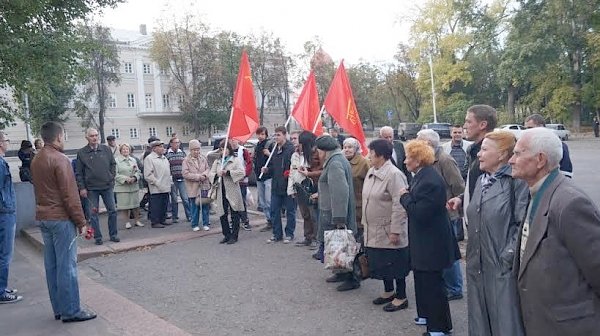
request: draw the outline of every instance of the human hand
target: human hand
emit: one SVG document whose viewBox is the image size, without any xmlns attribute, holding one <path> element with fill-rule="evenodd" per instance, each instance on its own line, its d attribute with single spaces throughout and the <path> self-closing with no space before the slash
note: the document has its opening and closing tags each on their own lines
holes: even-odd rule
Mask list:
<svg viewBox="0 0 600 336">
<path fill-rule="evenodd" d="M 402 188 L 400 191 L 400 196 L 401 196 L 409 192 L 407 188 Z"/>
<path fill-rule="evenodd" d="M 223 170 L 219 170 L 217 173 L 217 176 L 222 177 L 224 175 L 224 171 Z"/>
<path fill-rule="evenodd" d="M 393 245 L 398 245 L 400 241 L 399 240 L 399 234 L 394 233 L 390 233 L 388 236 L 388 237 L 390 241 Z"/>
<path fill-rule="evenodd" d="M 310 199 L 316 200 L 317 198 L 318 200 L 318 193 L 314 193 L 310 195 Z"/>
<path fill-rule="evenodd" d="M 453 211 L 458 210 L 462 203 L 461 199 L 458 197 L 454 197 L 447 201 L 446 208 L 449 210 Z"/>
<path fill-rule="evenodd" d="M 263 155 L 268 156 L 270 156 L 270 152 L 269 150 L 265 148 L 265 149 L 262 150 Z"/>
<path fill-rule="evenodd" d="M 85 189 L 82 189 L 79 191 L 80 197 L 85 198 L 87 198 L 88 194 L 87 193 L 87 189 L 83 188 Z"/>
<path fill-rule="evenodd" d="M 268 168 L 266 167 L 262 167 L 261 169 L 261 173 L 264 174 L 266 174 L 268 172 Z"/>
</svg>

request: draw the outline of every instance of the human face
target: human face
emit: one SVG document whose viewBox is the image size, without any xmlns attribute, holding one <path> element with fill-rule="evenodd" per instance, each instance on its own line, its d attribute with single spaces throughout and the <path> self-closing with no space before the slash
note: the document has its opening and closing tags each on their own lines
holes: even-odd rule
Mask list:
<svg viewBox="0 0 600 336">
<path fill-rule="evenodd" d="M 462 127 L 454 127 L 452 128 L 451 129 L 451 135 L 453 143 L 459 143 L 462 141 L 463 137 L 463 131 Z"/>
<path fill-rule="evenodd" d="M 538 125 L 532 120 L 528 120 L 524 123 L 524 127 L 527 129 L 533 128 L 540 127 L 540 125 Z"/>
<path fill-rule="evenodd" d="M 115 147 L 116 145 L 116 140 L 110 140 L 109 139 L 108 144 L 110 147 Z"/>
<path fill-rule="evenodd" d="M 324 162 L 326 155 L 327 152 L 323 150 L 317 148 L 317 151 L 320 162 Z"/>
<path fill-rule="evenodd" d="M 281 132 L 275 132 L 274 136 L 275 140 L 278 145 L 283 145 L 286 141 L 287 140 L 285 135 Z"/>
<path fill-rule="evenodd" d="M 419 162 L 417 160 L 407 153 L 406 152 L 406 157 L 404 162 L 406 166 L 408 171 L 411 172 L 416 173 L 420 166 Z"/>
<path fill-rule="evenodd" d="M 491 174 L 495 173 L 503 164 L 507 162 L 507 154 L 503 153 L 500 151 L 496 142 L 492 140 L 488 139 L 484 139 L 482 143 L 481 149 L 477 155 L 479 159 L 480 165 L 481 170 Z"/>
<path fill-rule="evenodd" d="M 464 128 L 466 133 L 467 140 L 474 141 L 478 141 L 485 134 L 485 130 L 487 126 L 487 121 L 481 121 L 481 122 L 477 120 L 474 113 L 468 112 L 465 118 Z"/>
<path fill-rule="evenodd" d="M 264 141 L 267 137 L 266 133 L 264 132 L 260 132 L 262 133 L 258 133 L 257 136 L 258 140 L 260 141 Z"/>
<path fill-rule="evenodd" d="M 369 157 L 370 162 L 372 166 L 378 169 L 379 168 L 385 163 L 385 160 L 383 156 L 378 156 L 375 152 L 374 150 L 370 150 L 368 155 Z"/>
<path fill-rule="evenodd" d="M 127 146 L 123 146 L 121 150 L 120 151 L 121 155 L 125 157 L 128 157 L 130 153 L 130 148 Z"/>
<path fill-rule="evenodd" d="M 299 135 L 298 133 L 292 133 L 290 136 L 290 140 L 296 149 L 299 145 L 298 139 Z"/>
<path fill-rule="evenodd" d="M 343 151 L 345 156 L 348 160 L 352 159 L 355 155 L 356 153 L 356 147 L 349 143 L 345 143 L 343 147 Z"/>
<path fill-rule="evenodd" d="M 10 141 L 6 136 L 4 133 L 2 136 L 2 139 L 0 139 L 0 149 L 4 154 L 8 149 L 8 147 L 10 143 Z"/>
<path fill-rule="evenodd" d="M 544 155 L 540 153 L 532 153 L 529 146 L 529 137 L 523 135 L 517 142 L 514 148 L 512 157 L 508 161 L 512 168 L 512 176 L 515 178 L 519 178 L 525 180 L 529 186 L 532 186 L 539 180 L 540 172 L 543 171 L 547 161 Z"/>
<path fill-rule="evenodd" d="M 173 151 L 176 151 L 180 148 L 181 142 L 178 138 L 173 138 L 170 142 L 170 147 L 171 147 Z"/>
<path fill-rule="evenodd" d="M 385 130 L 381 132 L 380 135 L 381 138 L 386 140 L 390 142 L 391 143 L 393 143 L 393 131 Z"/>
<path fill-rule="evenodd" d="M 86 140 L 87 140 L 89 145 L 94 146 L 98 144 L 99 142 L 99 135 L 97 130 L 93 129 L 91 130 L 89 130 L 86 135 Z"/>
<path fill-rule="evenodd" d="M 156 146 L 151 150 L 154 152 L 158 155 L 161 156 L 164 154 L 165 150 L 164 146 L 162 144 L 157 146 Z"/>
<path fill-rule="evenodd" d="M 229 139 L 229 143 L 230 142 L 233 149 L 236 150 L 239 148 L 239 141 L 236 139 Z"/>
<path fill-rule="evenodd" d="M 201 152 L 201 148 L 192 148 L 194 149 L 190 149 L 191 156 L 195 158 L 198 158 Z"/>
</svg>

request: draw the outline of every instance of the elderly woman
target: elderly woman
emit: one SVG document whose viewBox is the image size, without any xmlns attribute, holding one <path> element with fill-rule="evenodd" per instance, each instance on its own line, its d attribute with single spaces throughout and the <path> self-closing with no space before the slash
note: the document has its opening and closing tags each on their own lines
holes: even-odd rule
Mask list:
<svg viewBox="0 0 600 336">
<path fill-rule="evenodd" d="M 125 228 L 129 230 L 132 226 L 129 219 L 134 219 L 136 226 L 142 227 L 144 226 L 139 220 L 139 184 L 138 182 L 141 178 L 141 171 L 136 160 L 130 155 L 131 147 L 127 144 L 120 144 L 119 149 L 120 155 L 115 156 L 116 166 L 116 171 L 114 191 L 118 206 L 118 210 L 122 215 L 126 221 Z"/>
<path fill-rule="evenodd" d="M 239 182 L 245 178 L 245 171 L 240 162 L 235 156 L 235 152 L 229 142 L 227 142 L 227 147 L 224 151 L 225 141 L 221 141 L 219 146 L 222 153 L 222 158 L 215 160 L 209 174 L 209 181 L 216 185 L 216 198 L 215 203 L 216 211 L 220 218 L 221 225 L 224 238 L 219 242 L 222 244 L 235 244 L 238 240 L 238 236 L 240 225 L 240 212 L 244 210 L 244 206 Z M 231 214 L 231 227 L 228 219 Z"/>
<path fill-rule="evenodd" d="M 320 176 L 318 184 L 319 226 L 319 237 L 320 241 L 324 242 L 324 231 L 328 230 L 341 229 L 346 228 L 353 231 L 356 237 L 356 230 L 354 197 L 352 197 L 353 189 L 352 172 L 349 162 L 344 157 L 338 145 L 338 140 L 329 135 L 324 135 L 317 138 L 316 142 L 319 158 L 323 164 L 323 170 Z M 343 282 L 336 289 L 339 291 L 346 291 L 359 288 L 360 284 L 359 280 L 354 276 L 352 272 L 346 273 L 335 273 L 325 281 L 330 283 Z"/>
<path fill-rule="evenodd" d="M 209 217 L 210 203 L 202 203 L 201 198 L 208 199 L 208 194 L 210 187 L 208 176 L 210 171 L 206 157 L 201 154 L 201 145 L 198 140 L 194 139 L 189 141 L 189 153 L 184 160 L 182 164 L 182 173 L 191 208 L 191 225 L 193 231 L 200 231 L 199 225 L 200 211 L 202 215 L 203 230 L 209 231 Z"/>
<path fill-rule="evenodd" d="M 410 270 L 408 246 L 408 227 L 406 211 L 400 203 L 400 191 L 408 186 L 406 177 L 390 160 L 394 146 L 386 139 L 376 139 L 369 144 L 369 156 L 372 167 L 368 171 L 362 192 L 362 204 L 365 250 L 368 259 L 371 278 L 383 280 L 384 286 L 384 293 L 374 300 L 373 304 L 379 305 L 387 303 L 382 310 L 390 312 L 408 308 L 405 279 Z M 349 139 L 345 139 L 345 145 Z M 394 289 L 394 280 L 396 284 Z"/>
<path fill-rule="evenodd" d="M 343 140 L 343 151 L 344 155 L 349 162 L 351 166 L 353 182 L 353 191 L 355 200 L 356 212 L 357 235 L 360 240 L 363 234 L 362 215 L 362 195 L 363 185 L 369 169 L 369 163 L 367 159 L 362 156 L 361 146 L 357 139 L 350 137 Z"/>
<path fill-rule="evenodd" d="M 478 154 L 480 170 L 485 173 L 478 179 L 472 199 L 467 209 L 469 243 L 467 247 L 467 254 L 468 318 L 470 335 L 493 336 L 501 335 L 512 336 L 524 335 L 517 293 L 517 274 L 513 270 L 513 259 L 518 248 L 516 244 L 520 225 L 528 204 L 528 185 L 522 180 L 513 179 L 508 161 L 512 154 L 516 141 L 514 135 L 507 131 L 497 131 L 486 134 Z"/>
<path fill-rule="evenodd" d="M 407 143 L 405 163 L 408 170 L 414 174 L 409 190 L 405 189 L 400 190 L 402 195 L 400 201 L 406 210 L 408 215 L 410 256 L 412 270 L 414 275 L 415 293 L 418 315 L 414 322 L 419 325 L 427 325 L 427 335 L 434 336 L 447 334 L 452 330 L 452 324 L 448 301 L 441 272 L 460 257 L 458 246 L 452 232 L 446 207 L 446 189 L 444 180 L 432 166 L 435 160 L 434 150 L 427 142 L 420 140 L 414 140 Z"/>
</svg>

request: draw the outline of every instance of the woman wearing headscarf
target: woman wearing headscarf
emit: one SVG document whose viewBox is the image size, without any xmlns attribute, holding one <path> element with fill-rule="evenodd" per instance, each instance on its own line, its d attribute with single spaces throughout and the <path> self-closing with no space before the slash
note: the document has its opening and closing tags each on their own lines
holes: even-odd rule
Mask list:
<svg viewBox="0 0 600 336">
<path fill-rule="evenodd" d="M 184 180 L 187 193 L 189 198 L 191 213 L 191 225 L 193 231 L 200 231 L 199 224 L 200 212 L 202 215 L 203 230 L 209 231 L 209 217 L 210 203 L 202 204 L 201 202 L 202 196 L 207 199 L 210 186 L 208 175 L 210 171 L 206 157 L 201 154 L 201 145 L 198 140 L 192 139 L 189 143 L 189 153 L 182 163 L 182 173 Z"/>
<path fill-rule="evenodd" d="M 446 209 L 446 189 L 444 180 L 432 166 L 435 160 L 434 150 L 427 142 L 420 140 L 412 140 L 405 145 L 406 154 L 405 163 L 408 171 L 414 173 L 409 189 L 402 189 L 400 201 L 408 215 L 410 256 L 412 270 L 414 275 L 415 293 L 418 315 L 414 322 L 419 325 L 427 325 L 427 332 L 423 335 L 434 336 L 442 336 L 452 331 L 452 322 L 442 271 L 461 256 L 451 228 L 448 213 Z"/>
<path fill-rule="evenodd" d="M 405 279 L 410 270 L 408 243 L 408 225 L 406 212 L 400 203 L 400 191 L 408 186 L 406 177 L 390 160 L 392 155 L 393 147 L 391 143 L 384 139 L 376 139 L 369 144 L 369 156 L 372 167 L 368 170 L 362 191 L 362 204 L 365 251 L 368 261 L 370 278 L 383 280 L 384 288 L 384 293 L 373 301 L 374 305 L 388 304 L 383 307 L 384 311 L 391 312 L 408 308 Z"/>
<path fill-rule="evenodd" d="M 362 215 L 362 191 L 365 178 L 370 167 L 369 162 L 362 154 L 361 146 L 357 139 L 350 137 L 343 140 L 343 151 L 344 155 L 349 162 L 351 166 L 353 181 L 353 191 L 356 209 L 357 236 L 360 242 L 362 239 L 363 234 Z"/>
<path fill-rule="evenodd" d="M 514 135 L 507 131 L 497 131 L 486 134 L 478 155 L 480 170 L 485 173 L 478 179 L 472 199 L 467 208 L 469 242 L 467 246 L 466 269 L 467 279 L 469 335 L 486 336 L 519 336 L 524 334 L 517 294 L 517 274 L 513 267 L 513 259 L 518 250 L 516 245 L 520 224 L 527 208 L 529 191 L 525 181 L 512 178 L 508 161 L 512 154 L 516 141 Z"/>
<path fill-rule="evenodd" d="M 118 205 L 118 210 L 126 221 L 125 228 L 129 230 L 132 226 L 129 219 L 135 219 L 135 226 L 143 227 L 144 225 L 139 220 L 139 179 L 141 179 L 141 171 L 136 160 L 130 154 L 130 146 L 127 144 L 122 144 L 118 147 L 120 155 L 115 156 L 116 166 L 116 170 L 114 192 L 116 196 L 116 200 Z M 130 216 L 130 211 L 134 215 Z"/>
<path fill-rule="evenodd" d="M 228 141 L 226 150 L 224 149 L 226 141 L 221 141 L 220 146 L 223 157 L 215 160 L 209 174 L 209 179 L 212 183 L 216 183 L 216 196 L 215 205 L 217 214 L 220 216 L 220 220 L 224 237 L 219 243 L 235 244 L 238 240 L 238 236 L 240 225 L 240 212 L 244 210 L 244 206 L 239 182 L 245 178 L 245 169 L 241 165 L 240 161 L 235 156 L 235 152 Z M 228 218 L 229 214 L 231 217 L 231 228 Z"/>
</svg>

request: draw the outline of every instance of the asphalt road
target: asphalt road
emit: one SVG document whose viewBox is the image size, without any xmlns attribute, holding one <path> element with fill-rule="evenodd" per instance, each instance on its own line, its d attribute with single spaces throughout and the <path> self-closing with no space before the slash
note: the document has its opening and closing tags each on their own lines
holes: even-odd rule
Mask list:
<svg viewBox="0 0 600 336">
<path fill-rule="evenodd" d="M 152 249 L 91 259 L 80 264 L 80 270 L 84 274 L 182 329 L 197 335 L 418 335 L 426 329 L 414 325 L 412 320 L 416 315 L 412 274 L 407 278 L 407 291 L 410 304 L 407 310 L 391 313 L 383 312 L 380 307 L 370 303 L 383 290 L 381 281 L 371 280 L 364 281 L 360 289 L 343 293 L 336 292 L 334 286 L 323 281 L 330 274 L 317 262 L 310 258 L 312 251 L 291 245 L 265 243 L 269 233 L 241 232 L 239 243 L 231 246 L 218 245 L 219 236 L 212 236 L 166 245 Z M 574 181 L 600 205 L 600 193 L 598 171 L 600 164 L 600 141 L 595 139 L 569 141 L 575 172 Z M 466 335 L 467 315 L 466 299 L 450 302 L 455 335 Z M 298 224 L 297 237 L 301 237 L 300 228 Z"/>
</svg>

